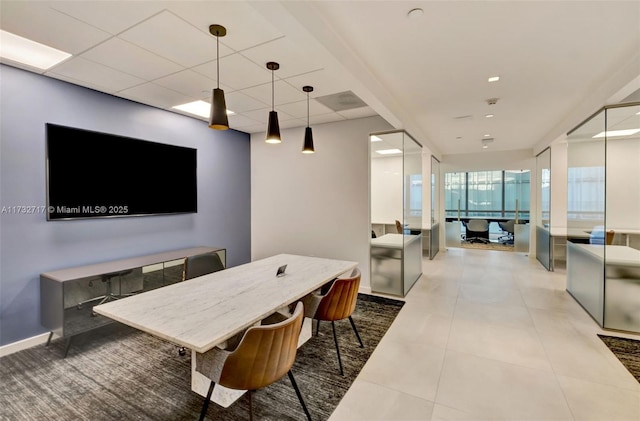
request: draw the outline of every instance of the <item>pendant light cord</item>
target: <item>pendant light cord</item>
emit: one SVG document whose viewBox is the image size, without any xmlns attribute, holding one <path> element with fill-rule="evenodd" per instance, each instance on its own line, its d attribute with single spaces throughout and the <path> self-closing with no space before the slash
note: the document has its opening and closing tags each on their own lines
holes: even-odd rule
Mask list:
<svg viewBox="0 0 640 421">
<path fill-rule="evenodd" d="M 219 90 L 219 37 L 218 33 L 216 33 L 217 47 L 217 60 L 216 58 L 217 66 L 217 87 Z"/>
<path fill-rule="evenodd" d="M 274 111 L 274 71 L 272 68 L 272 111 Z"/>
<path fill-rule="evenodd" d="M 307 92 L 307 127 L 309 127 L 309 92 Z"/>
</svg>

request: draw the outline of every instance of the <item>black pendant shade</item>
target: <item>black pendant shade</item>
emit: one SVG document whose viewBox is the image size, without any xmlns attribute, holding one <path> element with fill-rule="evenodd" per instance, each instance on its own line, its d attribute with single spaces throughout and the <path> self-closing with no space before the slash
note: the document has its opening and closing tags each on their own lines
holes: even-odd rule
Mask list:
<svg viewBox="0 0 640 421">
<path fill-rule="evenodd" d="M 302 153 L 307 154 L 311 154 L 315 153 L 312 130 L 309 124 L 309 93 L 313 91 L 313 87 L 309 86 L 304 86 L 303 91 L 307 93 L 307 126 L 305 130 L 304 142 L 303 146 Z"/>
<path fill-rule="evenodd" d="M 218 130 L 226 130 L 229 128 L 226 104 L 223 90 L 219 88 L 219 37 L 222 37 L 226 35 L 226 28 L 220 25 L 214 25 L 209 26 L 210 33 L 216 37 L 216 41 L 217 49 L 216 47 L 217 58 L 216 62 L 217 66 L 217 88 L 214 89 L 212 94 L 211 107 L 209 122 L 209 127 Z"/>
<path fill-rule="evenodd" d="M 281 139 L 278 119 L 277 114 L 274 108 L 274 71 L 279 69 L 279 64 L 275 62 L 268 62 L 266 65 L 267 69 L 271 70 L 272 74 L 272 111 L 269 112 L 268 124 L 265 141 L 267 143 L 275 144 L 277 143 L 281 143 Z"/>
<path fill-rule="evenodd" d="M 209 122 L 209 127 L 213 129 L 220 130 L 226 130 L 229 128 L 228 119 L 226 108 L 226 103 L 223 90 L 218 88 L 213 89 L 211 107 Z"/>
<path fill-rule="evenodd" d="M 305 132 L 304 143 L 302 151 L 302 153 L 306 154 L 310 154 L 315 153 L 315 149 L 314 148 L 312 130 L 310 127 L 306 127 Z"/>
<path fill-rule="evenodd" d="M 281 139 L 278 119 L 277 114 L 278 113 L 274 111 L 269 111 L 268 125 L 265 142 L 268 143 L 281 143 Z"/>
</svg>

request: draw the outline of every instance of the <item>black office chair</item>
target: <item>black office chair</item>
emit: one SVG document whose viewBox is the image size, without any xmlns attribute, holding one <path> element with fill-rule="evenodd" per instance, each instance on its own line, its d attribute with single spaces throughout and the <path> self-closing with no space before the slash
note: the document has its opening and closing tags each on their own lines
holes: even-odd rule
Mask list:
<svg viewBox="0 0 640 421">
<path fill-rule="evenodd" d="M 87 300 L 82 301 L 77 304 L 77 308 L 78 310 L 82 309 L 83 305 L 87 303 L 99 300 L 101 301 L 97 305 L 103 304 L 107 302 L 128 296 L 135 295 L 135 293 L 119 293 L 114 292 L 112 281 L 113 278 L 120 278 L 129 274 L 132 273 L 132 269 L 117 272 L 107 273 L 100 276 L 101 281 L 106 284 L 106 290 L 105 294 L 100 296 L 91 298 Z M 93 281 L 89 281 L 89 286 L 93 286 Z M 96 313 L 91 312 L 93 316 L 96 316 Z"/>
<path fill-rule="evenodd" d="M 514 230 L 515 220 L 509 220 L 504 222 L 500 220 L 498 223 L 501 230 L 506 233 L 505 235 L 498 237 L 498 242 L 506 244 L 514 244 Z"/>
<path fill-rule="evenodd" d="M 465 237 L 465 241 L 471 243 L 489 243 L 489 221 L 482 219 L 473 219 L 468 221 L 465 225 L 466 231 Z"/>
<path fill-rule="evenodd" d="M 224 265 L 216 252 L 211 253 L 207 253 L 185 257 L 183 271 L 183 281 L 225 269 Z"/>
</svg>

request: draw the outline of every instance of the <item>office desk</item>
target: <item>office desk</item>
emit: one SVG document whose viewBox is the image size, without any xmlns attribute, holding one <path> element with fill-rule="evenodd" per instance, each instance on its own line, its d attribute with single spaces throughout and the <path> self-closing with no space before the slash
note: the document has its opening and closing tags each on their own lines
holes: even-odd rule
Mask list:
<svg viewBox="0 0 640 421">
<path fill-rule="evenodd" d="M 387 234 L 371 240 L 371 289 L 375 292 L 404 296 L 414 284 L 422 273 L 422 235 Z"/>
<path fill-rule="evenodd" d="M 203 353 L 283 307 L 299 299 L 340 275 L 357 267 L 357 262 L 281 254 L 199 277 L 190 280 L 94 307 L 95 312 L 168 341 L 192 350 L 192 390 L 205 397 L 210 380 L 195 371 L 195 352 Z M 217 385 L 212 400 L 226 407 L 237 398 L 238 394 Z M 277 267 L 288 264 L 285 277 L 275 277 Z"/>
</svg>

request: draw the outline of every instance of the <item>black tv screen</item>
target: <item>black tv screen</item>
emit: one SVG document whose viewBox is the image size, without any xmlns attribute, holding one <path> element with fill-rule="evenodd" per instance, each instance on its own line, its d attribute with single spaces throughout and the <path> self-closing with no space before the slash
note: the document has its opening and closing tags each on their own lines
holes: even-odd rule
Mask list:
<svg viewBox="0 0 640 421">
<path fill-rule="evenodd" d="M 82 218 L 119 217 L 197 212 L 197 149 L 171 145 L 46 123 L 47 220 L 61 220 Z"/>
</svg>

